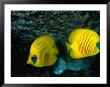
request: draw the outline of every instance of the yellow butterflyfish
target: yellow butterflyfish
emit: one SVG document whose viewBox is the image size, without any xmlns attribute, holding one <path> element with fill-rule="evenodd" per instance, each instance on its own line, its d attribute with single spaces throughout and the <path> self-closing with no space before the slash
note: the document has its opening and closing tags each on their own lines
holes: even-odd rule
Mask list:
<svg viewBox="0 0 110 87">
<path fill-rule="evenodd" d="M 82 29 L 76 29 L 70 33 L 68 40 L 69 43 L 66 42 L 66 44 L 68 52 L 70 52 L 70 56 L 73 58 L 78 59 L 87 57 L 95 55 L 99 53 L 100 51 L 100 49 L 96 46 L 99 45 L 100 45 L 100 36 L 94 31 L 89 29 L 85 29 L 81 28 Z"/>
<path fill-rule="evenodd" d="M 30 49 L 30 53 L 27 61 L 27 64 L 30 64 L 36 67 L 41 67 L 54 65 L 57 59 L 57 56 L 59 52 L 55 44 L 55 43 L 54 39 L 50 36 L 48 35 L 44 35 L 46 36 L 42 36 L 36 39 L 32 44 Z"/>
</svg>

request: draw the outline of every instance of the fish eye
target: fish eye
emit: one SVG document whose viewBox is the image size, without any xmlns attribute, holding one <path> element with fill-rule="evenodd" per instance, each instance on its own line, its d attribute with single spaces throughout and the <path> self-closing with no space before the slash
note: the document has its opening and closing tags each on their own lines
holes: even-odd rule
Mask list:
<svg viewBox="0 0 110 87">
<path fill-rule="evenodd" d="M 35 64 L 37 61 L 37 57 L 38 56 L 34 55 L 32 57 L 32 62 Z"/>
</svg>

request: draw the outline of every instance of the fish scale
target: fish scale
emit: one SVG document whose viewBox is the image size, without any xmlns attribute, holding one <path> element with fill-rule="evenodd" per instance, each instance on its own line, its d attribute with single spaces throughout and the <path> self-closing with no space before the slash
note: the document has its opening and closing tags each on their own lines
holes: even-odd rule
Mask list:
<svg viewBox="0 0 110 87">
<path fill-rule="evenodd" d="M 91 38 L 92 34 L 89 38 L 89 41 L 91 41 L 91 43 L 87 43 L 88 45 L 88 54 L 90 54 L 92 50 L 93 44 L 94 44 L 93 41 L 92 36 Z"/>
<path fill-rule="evenodd" d="M 47 46 L 45 44 L 45 47 L 41 49 L 41 53 L 40 51 L 41 55 L 40 53 L 41 63 L 47 65 L 48 63 L 48 58 L 44 55 L 47 55 L 49 50 Z"/>
<path fill-rule="evenodd" d="M 89 35 L 87 41 L 86 50 L 87 48 L 87 55 L 89 51 L 88 46 L 90 46 L 90 42 L 92 43 L 91 41 L 93 40 L 90 41 L 90 34 Z"/>
<path fill-rule="evenodd" d="M 87 32 L 86 37 L 85 47 L 85 51 L 87 55 L 89 50 L 87 50 L 87 44 L 89 46 L 88 42 L 89 42 L 88 34 L 89 36 L 90 34 L 91 33 Z"/>
<path fill-rule="evenodd" d="M 91 43 L 90 42 L 94 42 L 92 41 L 93 39 L 91 40 L 91 37 L 92 35 L 89 32 L 85 32 L 81 37 L 79 41 L 81 42 L 79 43 L 79 51 L 80 51 L 80 53 L 82 53 L 82 55 L 84 55 L 84 56 L 90 54 L 92 50 L 93 44 L 91 45 Z M 89 36 L 88 36 L 89 35 Z M 82 38 L 83 38 L 83 39 Z M 82 39 L 82 40 L 81 39 Z"/>
</svg>

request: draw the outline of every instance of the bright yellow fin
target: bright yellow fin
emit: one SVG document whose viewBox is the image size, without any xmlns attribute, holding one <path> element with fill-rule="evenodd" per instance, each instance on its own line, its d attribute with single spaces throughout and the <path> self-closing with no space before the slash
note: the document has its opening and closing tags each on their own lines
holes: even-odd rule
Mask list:
<svg viewBox="0 0 110 87">
<path fill-rule="evenodd" d="M 96 50 L 95 50 L 93 55 L 95 55 L 99 53 L 100 52 L 99 48 L 96 47 Z"/>
</svg>

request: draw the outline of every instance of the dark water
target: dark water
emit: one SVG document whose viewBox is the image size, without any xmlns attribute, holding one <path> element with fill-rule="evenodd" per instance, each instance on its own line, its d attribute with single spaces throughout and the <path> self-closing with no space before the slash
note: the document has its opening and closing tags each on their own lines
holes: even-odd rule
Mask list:
<svg viewBox="0 0 110 87">
<path fill-rule="evenodd" d="M 11 76 L 16 77 L 59 77 L 57 76 L 66 77 L 74 77 L 85 76 L 89 77 L 100 76 L 100 53 L 93 57 L 95 57 L 94 61 L 91 66 L 86 70 L 74 71 L 68 70 L 64 71 L 61 75 L 56 75 L 53 73 L 53 69 L 55 65 L 49 67 L 37 68 L 30 65 L 27 65 L 26 62 L 29 55 L 30 47 L 33 41 L 38 37 L 43 35 L 50 34 L 55 38 L 56 42 L 56 44 L 60 52 L 58 56 L 60 58 L 65 58 L 67 55 L 64 42 L 67 41 L 69 33 L 74 29 L 77 28 L 89 28 L 96 31 L 99 35 L 100 33 L 100 12 L 98 11 L 67 11 L 69 12 L 59 11 L 12 11 L 11 14 Z"/>
</svg>

